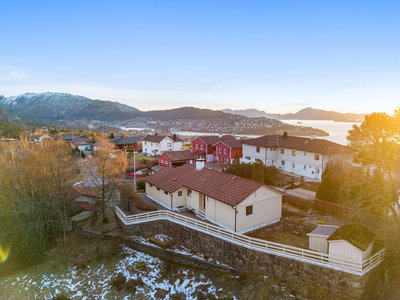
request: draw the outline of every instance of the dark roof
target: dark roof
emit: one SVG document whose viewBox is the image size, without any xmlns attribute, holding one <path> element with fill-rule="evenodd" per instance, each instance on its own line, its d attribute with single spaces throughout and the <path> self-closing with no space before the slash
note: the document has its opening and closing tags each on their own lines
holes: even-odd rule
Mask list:
<svg viewBox="0 0 400 300">
<path fill-rule="evenodd" d="M 68 136 L 62 137 L 63 140 L 69 140 L 76 139 L 80 137 L 79 135 L 73 135 L 75 136 L 70 135 Z"/>
<path fill-rule="evenodd" d="M 142 138 L 143 141 L 154 142 L 160 143 L 165 137 L 166 139 L 167 136 L 157 135 L 148 135 Z M 170 136 L 168 136 L 171 140 L 172 140 L 176 142 L 180 142 L 182 141 L 178 136 L 174 135 Z M 175 141 L 174 139 L 175 137 Z"/>
<path fill-rule="evenodd" d="M 345 240 L 364 252 L 369 246 L 374 239 L 376 235 L 372 232 L 366 227 L 360 224 L 350 224 L 348 225 L 344 225 L 338 228 L 332 235 L 327 238 L 327 241 L 341 240 Z"/>
<path fill-rule="evenodd" d="M 223 143 L 229 147 L 229 148 L 233 149 L 238 148 L 242 148 L 242 142 L 239 140 L 233 139 L 235 140 L 231 140 L 219 141 L 216 143 L 212 145 L 214 146 L 219 143 Z"/>
<path fill-rule="evenodd" d="M 100 209 L 97 204 L 97 203 L 94 205 L 89 204 L 91 203 L 83 202 L 77 202 L 76 204 L 82 208 L 83 209 L 89 211 L 99 211 Z"/>
<path fill-rule="evenodd" d="M 170 162 L 181 162 L 183 161 L 194 160 L 195 158 L 192 152 L 188 150 L 181 150 L 179 151 L 164 151 L 163 154 L 165 154 Z"/>
<path fill-rule="evenodd" d="M 72 142 L 72 144 L 76 146 L 81 145 L 89 145 L 91 144 L 91 140 L 90 140 L 86 138 L 77 138 L 79 139 L 74 139 Z"/>
<path fill-rule="evenodd" d="M 201 155 L 205 154 L 206 152 L 203 150 L 196 150 L 194 153 L 194 154 Z"/>
<path fill-rule="evenodd" d="M 222 135 L 221 137 L 216 135 L 217 136 L 213 136 L 212 135 L 208 136 L 200 136 L 197 138 L 195 139 L 201 139 L 205 144 L 209 146 L 214 144 L 220 141 L 233 140 L 235 140 L 235 137 L 231 135 Z"/>
<path fill-rule="evenodd" d="M 137 142 L 141 140 L 144 137 L 123 137 L 125 138 L 120 138 L 111 140 L 111 142 L 115 144 L 116 145 L 136 144 L 137 144 Z"/>
<path fill-rule="evenodd" d="M 165 168 L 145 178 L 145 181 L 158 187 L 163 189 L 168 192 L 172 193 L 184 186 L 188 188 L 204 194 L 215 199 L 232 206 L 236 206 L 243 201 L 262 186 L 283 195 L 283 193 L 273 188 L 264 185 L 259 182 L 250 180 L 213 170 L 204 168 L 198 171 L 194 165 L 186 164 L 179 168 Z"/>
<path fill-rule="evenodd" d="M 356 150 L 350 147 L 341 145 L 324 139 L 315 139 L 293 136 L 288 136 L 284 139 L 282 135 L 267 135 L 261 137 L 249 140 L 243 141 L 242 140 L 242 144 L 257 146 L 262 147 L 279 147 L 297 150 L 307 151 L 309 152 L 325 154 L 354 152 Z"/>
</svg>

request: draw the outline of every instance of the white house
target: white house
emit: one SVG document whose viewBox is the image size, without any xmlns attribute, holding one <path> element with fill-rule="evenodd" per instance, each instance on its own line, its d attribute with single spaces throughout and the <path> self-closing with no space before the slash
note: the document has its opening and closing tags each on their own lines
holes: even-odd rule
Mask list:
<svg viewBox="0 0 400 300">
<path fill-rule="evenodd" d="M 54 138 L 48 135 L 41 135 L 43 136 L 38 137 L 40 136 L 36 136 L 34 139 L 34 143 L 37 145 L 41 144 L 44 139 L 54 139 Z"/>
<path fill-rule="evenodd" d="M 282 135 L 268 135 L 242 142 L 243 146 L 243 162 L 248 163 L 253 163 L 259 161 L 268 166 L 274 166 L 283 171 L 314 179 L 321 180 L 321 176 L 326 166 L 329 161 L 339 159 L 350 164 L 353 162 L 353 154 L 356 150 L 352 148 L 322 139 L 316 139 L 314 134 L 309 138 L 290 136 L 285 133 Z"/>
<path fill-rule="evenodd" d="M 373 254 L 374 248 L 374 240 L 376 235 L 363 225 L 359 224 L 347 224 L 349 225 L 337 226 L 332 226 L 328 225 L 324 226 L 319 226 L 307 235 L 309 236 L 309 247 L 310 249 L 339 257 L 354 260 L 360 262 L 368 258 Z"/>
<path fill-rule="evenodd" d="M 142 149 L 143 153 L 148 155 L 157 156 L 161 155 L 165 151 L 176 151 L 182 149 L 182 140 L 174 134 L 173 136 L 163 136 L 155 134 L 156 135 L 149 135 L 145 136 L 142 140 Z"/>
<path fill-rule="evenodd" d="M 281 220 L 282 198 L 283 193 L 273 188 L 254 181 L 213 170 L 204 168 L 204 161 L 196 161 L 196 165 L 186 164 L 179 168 L 165 168 L 145 178 L 147 196 L 158 203 L 169 209 L 179 211 L 185 208 L 192 210 L 200 217 L 227 229 L 237 232 L 244 233 Z"/>
</svg>

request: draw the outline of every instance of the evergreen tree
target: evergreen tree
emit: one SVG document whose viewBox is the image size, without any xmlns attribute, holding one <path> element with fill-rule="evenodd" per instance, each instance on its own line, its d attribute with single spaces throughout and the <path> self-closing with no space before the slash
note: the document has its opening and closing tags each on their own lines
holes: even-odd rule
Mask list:
<svg viewBox="0 0 400 300">
<path fill-rule="evenodd" d="M 264 184 L 264 165 L 260 162 L 258 162 L 254 164 L 252 173 L 251 178 L 252 180 L 257 181 L 258 181 Z"/>
</svg>

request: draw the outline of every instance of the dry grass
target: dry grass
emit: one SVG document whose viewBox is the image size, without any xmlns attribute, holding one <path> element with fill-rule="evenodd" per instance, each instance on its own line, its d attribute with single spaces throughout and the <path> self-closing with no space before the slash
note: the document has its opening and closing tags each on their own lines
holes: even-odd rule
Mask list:
<svg viewBox="0 0 400 300">
<path fill-rule="evenodd" d="M 308 243 L 308 237 L 301 235 L 295 235 L 294 233 L 284 230 L 281 225 L 277 225 L 272 227 L 264 227 L 252 232 L 246 235 L 257 238 L 261 239 L 274 242 L 301 248 L 308 249 L 309 244 Z"/>
</svg>

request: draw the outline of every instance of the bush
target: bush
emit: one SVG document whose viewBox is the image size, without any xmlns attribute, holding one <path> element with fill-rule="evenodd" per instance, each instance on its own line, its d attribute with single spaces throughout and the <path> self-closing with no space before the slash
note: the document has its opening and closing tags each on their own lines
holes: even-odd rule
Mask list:
<svg viewBox="0 0 400 300">
<path fill-rule="evenodd" d="M 118 273 L 116 277 L 111 281 L 112 286 L 118 290 L 122 290 L 123 289 L 126 282 L 126 278 L 122 273 Z"/>
<path fill-rule="evenodd" d="M 144 190 L 145 192 L 145 187 L 146 185 L 144 180 L 141 180 L 137 181 L 137 189 Z"/>
<path fill-rule="evenodd" d="M 52 299 L 55 300 L 67 300 L 71 299 L 67 296 L 63 294 L 60 294 L 56 296 Z"/>
</svg>

